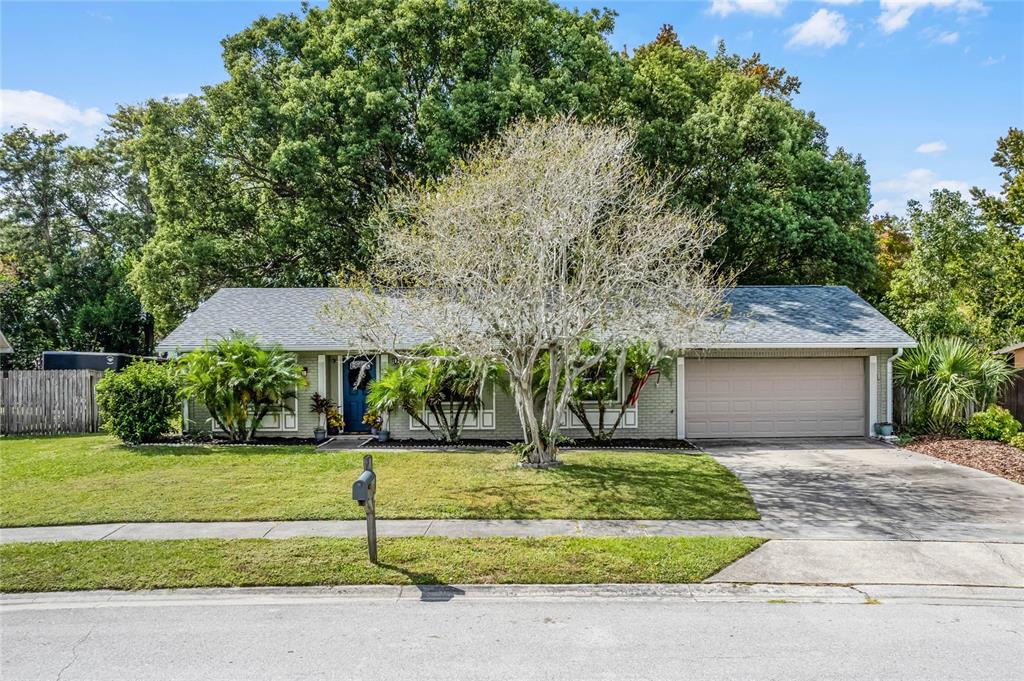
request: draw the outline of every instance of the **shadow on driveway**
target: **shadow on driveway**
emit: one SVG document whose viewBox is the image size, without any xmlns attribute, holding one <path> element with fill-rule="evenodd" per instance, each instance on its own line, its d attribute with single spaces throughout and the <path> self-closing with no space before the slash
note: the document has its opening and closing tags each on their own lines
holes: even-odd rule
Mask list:
<svg viewBox="0 0 1024 681">
<path fill-rule="evenodd" d="M 1024 487 L 993 475 L 862 438 L 845 439 L 702 440 L 695 443 L 733 471 L 749 489 L 764 520 L 785 523 L 851 523 L 867 528 L 894 529 L 913 538 L 985 539 L 1024 540 Z"/>
</svg>

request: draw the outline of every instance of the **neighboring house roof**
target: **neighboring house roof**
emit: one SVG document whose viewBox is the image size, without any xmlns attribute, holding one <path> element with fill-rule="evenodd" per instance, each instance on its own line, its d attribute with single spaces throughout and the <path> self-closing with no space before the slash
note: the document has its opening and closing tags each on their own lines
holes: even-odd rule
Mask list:
<svg viewBox="0 0 1024 681">
<path fill-rule="evenodd" d="M 739 286 L 725 294 L 732 311 L 723 325 L 709 323 L 703 336 L 705 340 L 694 343 L 696 347 L 906 347 L 917 345 L 914 340 L 845 286 Z M 235 331 L 255 336 L 265 345 L 279 345 L 289 350 L 346 350 L 362 347 L 355 329 L 344 327 L 324 314 L 325 310 L 344 304 L 351 291 L 337 288 L 221 288 L 157 345 L 158 352 L 190 350 Z M 395 340 L 401 347 L 413 347 L 429 340 L 426 336 L 411 332 Z"/>
<path fill-rule="evenodd" d="M 993 354 L 1009 354 L 1024 349 L 1024 342 L 1020 342 L 1022 343 L 1013 344 L 995 351 Z"/>
<path fill-rule="evenodd" d="M 6 354 L 13 353 L 14 349 L 7 340 L 1 329 L 0 332 L 0 354 Z"/>
</svg>

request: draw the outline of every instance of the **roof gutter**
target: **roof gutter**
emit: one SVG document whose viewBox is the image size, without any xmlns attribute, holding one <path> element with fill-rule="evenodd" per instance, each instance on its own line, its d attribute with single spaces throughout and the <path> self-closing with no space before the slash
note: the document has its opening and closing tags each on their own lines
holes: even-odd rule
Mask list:
<svg viewBox="0 0 1024 681">
<path fill-rule="evenodd" d="M 819 348 L 830 349 L 852 349 L 883 348 L 890 349 L 896 347 L 900 349 L 918 347 L 916 340 L 900 344 L 889 342 L 868 342 L 834 343 L 823 342 L 817 343 L 719 343 L 705 346 L 697 345 L 691 345 L 684 349 L 809 349 Z"/>
<path fill-rule="evenodd" d="M 887 361 L 887 392 L 886 415 L 886 422 L 891 424 L 893 420 L 893 407 L 894 403 L 893 396 L 893 369 L 894 361 L 903 355 L 904 347 L 898 347 L 897 352 L 889 357 Z"/>
</svg>

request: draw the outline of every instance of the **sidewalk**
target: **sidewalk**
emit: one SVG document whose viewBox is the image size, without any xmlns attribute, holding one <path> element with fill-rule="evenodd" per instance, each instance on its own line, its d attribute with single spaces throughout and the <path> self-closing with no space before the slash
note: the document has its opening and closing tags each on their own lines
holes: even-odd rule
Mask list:
<svg viewBox="0 0 1024 681">
<path fill-rule="evenodd" d="M 938 522 L 931 524 L 916 523 L 912 528 L 904 524 L 855 521 L 785 520 L 734 521 L 636 520 L 493 520 L 426 519 L 422 520 L 379 520 L 377 524 L 379 536 L 510 537 L 576 536 L 695 536 L 706 535 L 753 536 L 772 539 L 831 540 L 890 540 L 1024 543 L 1024 526 L 1017 524 L 993 524 Z M 321 520 L 317 521 L 184 522 L 125 523 L 9 528 L 0 528 L 0 543 L 90 540 L 133 540 L 223 538 L 258 538 L 279 539 L 304 536 L 325 537 L 364 537 L 366 532 L 365 520 Z"/>
</svg>

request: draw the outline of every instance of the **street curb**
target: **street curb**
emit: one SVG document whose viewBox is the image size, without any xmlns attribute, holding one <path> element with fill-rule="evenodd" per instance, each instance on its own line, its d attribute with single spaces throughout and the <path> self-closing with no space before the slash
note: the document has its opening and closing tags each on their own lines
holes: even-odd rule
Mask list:
<svg viewBox="0 0 1024 681">
<path fill-rule="evenodd" d="M 167 589 L 139 592 L 101 591 L 0 594 L 0 611 L 132 607 L 328 604 L 355 600 L 442 603 L 488 600 L 564 601 L 569 600 L 648 601 L 677 601 L 681 603 L 763 603 L 880 604 L 891 603 L 1000 605 L 1024 608 L 1024 588 L 1000 587 L 907 585 L 823 585 L 703 583 L 699 584 L 596 584 L 562 585 L 388 585 L 313 587 L 266 587 Z"/>
</svg>

